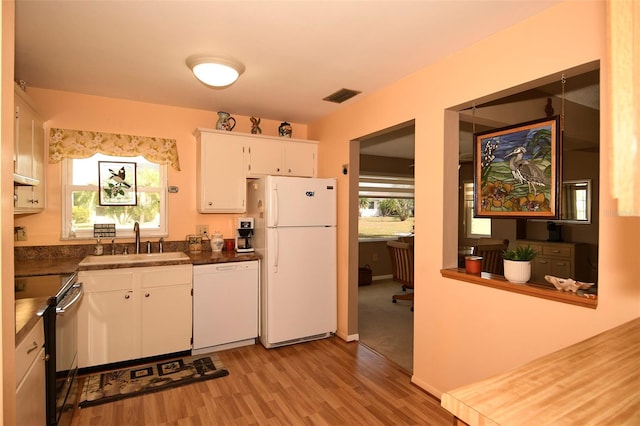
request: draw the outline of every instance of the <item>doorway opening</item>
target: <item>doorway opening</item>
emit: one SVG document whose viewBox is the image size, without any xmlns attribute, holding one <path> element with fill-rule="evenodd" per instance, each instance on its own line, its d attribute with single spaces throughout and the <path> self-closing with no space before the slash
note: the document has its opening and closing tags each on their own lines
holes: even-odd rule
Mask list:
<svg viewBox="0 0 640 426">
<path fill-rule="evenodd" d="M 409 372 L 413 371 L 413 314 L 411 301 L 392 302 L 392 295 L 413 291 L 402 289 L 402 284 L 393 280 L 392 267 L 386 242 L 407 238 L 413 238 L 415 210 L 414 202 L 414 169 L 415 125 L 413 120 L 360 138 L 353 143 L 359 143 L 358 193 L 358 240 L 357 249 L 358 267 L 367 269 L 372 278 L 369 283 L 362 283 L 359 279 L 358 294 L 358 331 L 360 342 L 381 354 Z"/>
</svg>

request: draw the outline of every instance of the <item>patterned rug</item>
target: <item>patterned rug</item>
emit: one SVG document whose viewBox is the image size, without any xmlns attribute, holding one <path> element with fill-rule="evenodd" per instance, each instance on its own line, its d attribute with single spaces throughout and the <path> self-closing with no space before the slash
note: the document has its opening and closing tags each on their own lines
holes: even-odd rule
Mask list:
<svg viewBox="0 0 640 426">
<path fill-rule="evenodd" d="M 196 382 L 227 376 L 229 372 L 225 369 L 217 354 L 212 353 L 162 361 L 148 364 L 134 366 L 124 369 L 109 371 L 88 376 L 84 378 L 84 383 L 79 405 L 80 408 L 92 406 L 126 398 L 163 390 Z"/>
</svg>

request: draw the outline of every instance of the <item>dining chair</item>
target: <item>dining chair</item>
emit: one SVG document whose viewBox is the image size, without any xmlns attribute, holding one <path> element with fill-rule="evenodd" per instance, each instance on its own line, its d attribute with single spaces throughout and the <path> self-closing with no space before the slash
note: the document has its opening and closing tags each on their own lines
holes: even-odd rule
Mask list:
<svg viewBox="0 0 640 426">
<path fill-rule="evenodd" d="M 508 248 L 509 240 L 505 238 L 502 243 L 496 244 L 484 244 L 476 245 L 473 250 L 473 255 L 478 256 L 482 256 L 482 271 L 498 275 L 504 275 L 502 252 Z"/>
<path fill-rule="evenodd" d="M 413 244 L 399 241 L 388 241 L 387 246 L 391 259 L 393 280 L 402 284 L 403 292 L 410 288 L 412 291 L 407 293 L 397 294 L 392 296 L 392 302 L 397 304 L 397 300 L 406 300 L 414 302 L 414 295 L 413 291 L 414 287 L 414 248 Z M 413 312 L 413 302 L 411 308 Z"/>
</svg>

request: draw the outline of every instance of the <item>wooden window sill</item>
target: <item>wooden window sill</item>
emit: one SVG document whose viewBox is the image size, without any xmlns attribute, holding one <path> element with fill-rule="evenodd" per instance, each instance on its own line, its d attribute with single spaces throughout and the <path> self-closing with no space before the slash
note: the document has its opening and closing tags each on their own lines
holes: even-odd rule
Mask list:
<svg viewBox="0 0 640 426">
<path fill-rule="evenodd" d="M 481 275 L 467 274 L 464 269 L 457 268 L 453 269 L 442 269 L 441 274 L 443 277 L 485 286 L 526 295 L 593 309 L 597 308 L 597 295 L 593 298 L 589 298 L 569 292 L 561 292 L 550 286 L 534 283 L 516 284 L 508 282 L 503 276 L 482 272 Z"/>
</svg>

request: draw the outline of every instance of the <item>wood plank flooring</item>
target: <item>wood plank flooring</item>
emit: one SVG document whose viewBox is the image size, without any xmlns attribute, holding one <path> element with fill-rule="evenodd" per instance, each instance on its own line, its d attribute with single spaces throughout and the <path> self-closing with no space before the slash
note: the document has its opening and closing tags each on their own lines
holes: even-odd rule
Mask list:
<svg viewBox="0 0 640 426">
<path fill-rule="evenodd" d="M 356 342 L 347 343 L 336 337 L 268 350 L 259 344 L 220 352 L 220 358 L 230 372 L 229 376 L 101 405 L 77 410 L 71 426 L 92 425 L 399 425 L 453 425 L 453 416 L 441 407 L 438 400 L 411 383 L 407 372 L 370 349 Z"/>
</svg>

